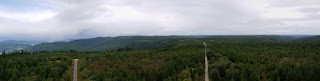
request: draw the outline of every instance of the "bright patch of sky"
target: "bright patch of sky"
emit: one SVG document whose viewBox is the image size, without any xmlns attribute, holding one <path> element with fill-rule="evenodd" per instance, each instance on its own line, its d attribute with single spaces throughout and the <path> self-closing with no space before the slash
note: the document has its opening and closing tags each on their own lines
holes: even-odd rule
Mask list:
<svg viewBox="0 0 320 81">
<path fill-rule="evenodd" d="M 0 0 L 0 4 L 2 8 L 2 10 L 10 12 L 23 12 L 28 11 L 43 10 L 49 10 L 53 11 L 56 9 L 52 6 L 48 5 L 48 3 L 41 2 L 37 2 L 37 0 Z"/>
</svg>

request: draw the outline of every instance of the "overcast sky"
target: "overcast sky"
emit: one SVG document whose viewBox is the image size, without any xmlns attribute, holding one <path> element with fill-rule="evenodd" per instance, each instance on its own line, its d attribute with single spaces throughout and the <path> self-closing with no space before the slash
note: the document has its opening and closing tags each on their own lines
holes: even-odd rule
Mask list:
<svg viewBox="0 0 320 81">
<path fill-rule="evenodd" d="M 298 35 L 320 35 L 320 0 L 0 0 L 0 40 L 14 39 L 17 40 L 61 40 L 77 38 L 83 38 L 130 35 L 263 35 L 287 35 L 291 34 Z"/>
</svg>

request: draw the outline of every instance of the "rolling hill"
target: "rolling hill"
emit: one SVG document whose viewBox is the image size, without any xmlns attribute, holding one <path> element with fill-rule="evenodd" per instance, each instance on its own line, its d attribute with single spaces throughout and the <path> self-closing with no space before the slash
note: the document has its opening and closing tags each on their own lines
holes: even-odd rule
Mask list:
<svg viewBox="0 0 320 81">
<path fill-rule="evenodd" d="M 51 51 L 68 50 L 87 51 L 96 51 L 113 50 L 117 48 L 124 47 L 129 47 L 135 49 L 143 49 L 160 46 L 166 45 L 170 44 L 171 40 L 178 38 L 183 38 L 179 36 L 120 36 L 118 37 L 100 37 L 87 39 L 83 39 L 75 40 L 68 42 L 58 42 L 48 43 L 44 43 L 27 48 L 27 50 L 36 51 L 42 50 Z"/>
<path fill-rule="evenodd" d="M 87 39 L 83 39 L 75 40 L 67 42 L 60 42 L 44 43 L 33 46 L 26 49 L 26 50 L 33 51 L 38 51 L 42 50 L 51 51 L 72 50 L 83 51 L 97 51 L 114 50 L 118 48 L 124 47 L 128 47 L 132 48 L 136 50 L 143 49 L 155 48 L 158 47 L 171 46 L 176 42 L 180 40 L 187 39 L 206 39 L 211 41 L 226 42 L 287 42 L 291 41 L 295 39 L 294 37 L 286 36 L 265 35 L 248 35 L 238 36 L 228 35 L 212 36 L 214 35 L 209 36 L 209 35 L 204 36 L 200 36 L 196 35 L 198 36 L 129 36 L 109 37 L 100 37 Z"/>
<path fill-rule="evenodd" d="M 310 36 L 312 37 L 308 37 L 298 38 L 292 41 L 297 42 L 313 42 L 320 41 L 320 36 Z"/>
</svg>

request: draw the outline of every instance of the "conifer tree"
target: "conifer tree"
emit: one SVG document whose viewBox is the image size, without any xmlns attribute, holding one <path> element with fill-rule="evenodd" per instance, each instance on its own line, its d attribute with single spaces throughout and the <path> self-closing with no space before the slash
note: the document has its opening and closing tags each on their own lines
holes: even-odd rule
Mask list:
<svg viewBox="0 0 320 81">
<path fill-rule="evenodd" d="M 5 49 L 2 53 L 2 56 L 6 56 L 7 55 Z"/>
</svg>

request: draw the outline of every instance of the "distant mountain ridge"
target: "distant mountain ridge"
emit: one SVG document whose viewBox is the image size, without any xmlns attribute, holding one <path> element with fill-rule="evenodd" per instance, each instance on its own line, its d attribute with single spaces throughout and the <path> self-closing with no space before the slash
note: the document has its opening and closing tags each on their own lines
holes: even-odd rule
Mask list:
<svg viewBox="0 0 320 81">
<path fill-rule="evenodd" d="M 87 51 L 96 51 L 113 50 L 120 47 L 129 47 L 135 49 L 143 49 L 157 46 L 161 45 L 165 45 L 170 39 L 179 38 L 183 38 L 179 36 L 120 36 L 118 37 L 100 37 L 87 39 L 83 39 L 75 40 L 68 42 L 60 42 L 44 43 L 27 48 L 27 50 L 36 51 L 42 50 L 51 51 L 68 50 Z"/>
<path fill-rule="evenodd" d="M 37 41 L 23 41 L 11 40 L 7 40 L 5 41 L 0 41 L 0 50 L 2 53 L 5 49 L 8 53 L 9 52 L 17 50 L 22 50 L 26 48 L 31 47 L 34 45 L 42 43 L 43 42 Z"/>
<path fill-rule="evenodd" d="M 29 47 L 25 50 L 36 51 L 41 51 L 39 50 L 53 51 L 69 50 L 86 51 L 97 51 L 114 50 L 118 48 L 125 47 L 129 47 L 135 49 L 145 49 L 158 47 L 169 46 L 173 44 L 177 41 L 185 39 L 207 39 L 212 41 L 229 42 L 257 42 L 261 41 L 266 42 L 266 41 L 273 42 L 292 42 L 296 40 L 297 39 L 302 39 L 307 38 L 309 37 L 296 38 L 298 37 L 290 36 L 270 35 L 244 35 L 240 36 L 236 35 L 220 35 L 222 36 L 216 35 L 196 35 L 194 36 L 128 36 L 108 37 L 101 37 L 85 39 L 80 39 L 67 42 L 58 42 L 44 43 Z"/>
<path fill-rule="evenodd" d="M 298 38 L 292 41 L 299 42 L 313 42 L 320 41 L 320 36 L 310 36 L 312 37 L 308 37 Z"/>
</svg>

